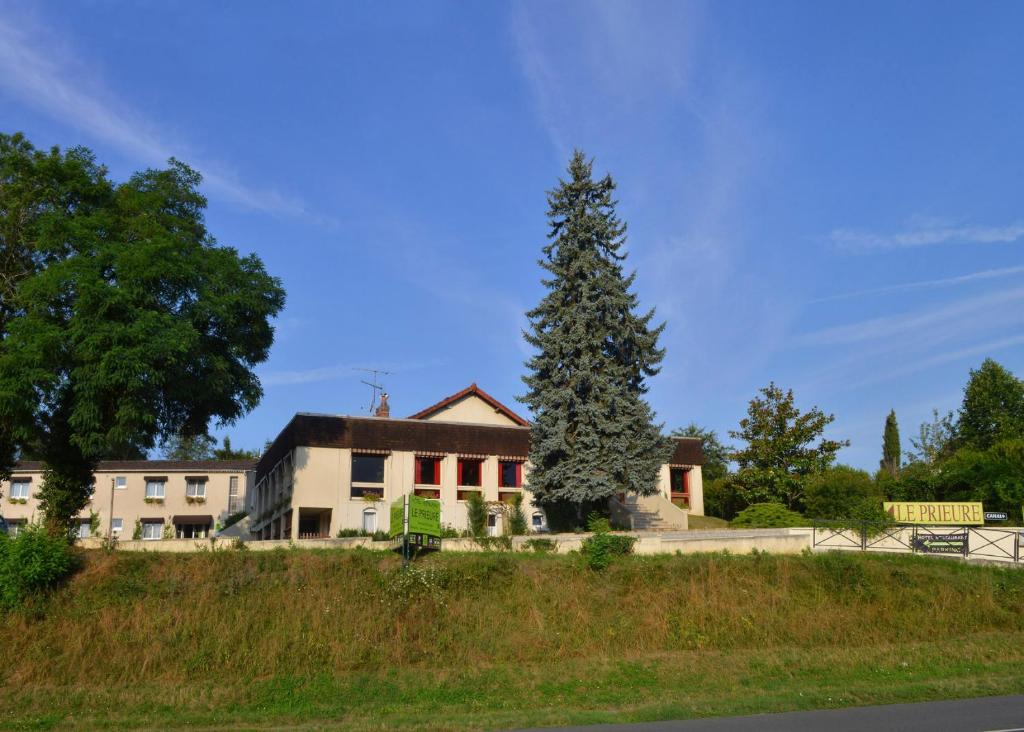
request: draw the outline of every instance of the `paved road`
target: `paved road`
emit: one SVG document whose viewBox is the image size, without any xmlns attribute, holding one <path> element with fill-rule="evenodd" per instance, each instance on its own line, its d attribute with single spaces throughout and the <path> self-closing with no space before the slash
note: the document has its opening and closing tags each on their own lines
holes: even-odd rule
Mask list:
<svg viewBox="0 0 1024 732">
<path fill-rule="evenodd" d="M 815 732 L 821 730 L 828 732 L 989 732 L 1024 732 L 1024 695 L 947 701 L 800 712 L 695 720 L 563 728 L 577 732 Z"/>
</svg>

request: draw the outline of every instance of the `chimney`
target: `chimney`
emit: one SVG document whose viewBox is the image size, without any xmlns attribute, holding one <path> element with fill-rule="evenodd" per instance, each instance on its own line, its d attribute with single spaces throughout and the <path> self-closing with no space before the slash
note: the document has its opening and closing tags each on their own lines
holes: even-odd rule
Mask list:
<svg viewBox="0 0 1024 732">
<path fill-rule="evenodd" d="M 390 415 L 390 409 L 388 401 L 388 394 L 382 391 L 380 404 L 375 411 L 374 416 L 388 418 Z"/>
</svg>

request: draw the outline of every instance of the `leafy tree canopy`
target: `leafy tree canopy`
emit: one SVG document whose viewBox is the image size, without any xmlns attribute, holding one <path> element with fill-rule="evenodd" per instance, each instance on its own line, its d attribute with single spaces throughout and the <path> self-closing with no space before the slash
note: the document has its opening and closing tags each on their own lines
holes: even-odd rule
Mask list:
<svg viewBox="0 0 1024 732">
<path fill-rule="evenodd" d="M 945 415 L 940 415 L 937 409 L 933 409 L 931 422 L 921 423 L 917 437 L 910 438 L 914 451 L 906 453 L 907 459 L 912 462 L 918 462 L 930 465 L 934 465 L 943 458 L 949 456 L 954 451 L 957 432 L 952 412 Z"/>
<path fill-rule="evenodd" d="M 114 183 L 86 148 L 37 150 L 20 135 L 0 135 L 0 465 L 8 472 L 17 451 L 38 456 L 46 465 L 40 504 L 53 530 L 62 532 L 88 500 L 96 460 L 112 454 L 150 450 L 158 439 L 205 434 L 210 420 L 229 425 L 258 404 L 262 391 L 253 367 L 266 359 L 274 336 L 270 320 L 284 305 L 284 291 L 255 255 L 242 256 L 233 248 L 218 245 L 205 227 L 199 173 L 172 159 L 166 169 L 140 171 L 123 183 Z"/>
<path fill-rule="evenodd" d="M 524 337 L 537 352 L 528 362 L 526 403 L 533 414 L 530 455 L 532 466 L 530 489 L 539 504 L 567 503 L 575 506 L 578 519 L 593 506 L 622 491 L 647 494 L 656 490 L 657 472 L 670 453 L 672 445 L 653 422 L 653 411 L 644 399 L 646 378 L 656 374 L 664 353 L 656 344 L 664 326 L 651 327 L 653 311 L 638 315 L 638 298 L 631 290 L 635 275 L 623 273 L 625 226 L 617 217 L 612 196 L 615 186 L 610 176 L 594 180 L 591 163 L 577 150 L 569 165 L 569 178 L 548 194 L 550 233 L 540 264 L 550 277 L 542 282 L 548 291 L 538 306 L 529 312 L 530 329 Z"/>
<path fill-rule="evenodd" d="M 986 359 L 978 369 L 971 371 L 958 416 L 957 435 L 961 444 L 972 448 L 984 450 L 1002 440 L 1013 439 L 1024 437 L 1024 382 L 1016 378 L 1010 371 L 991 359 Z"/>
<path fill-rule="evenodd" d="M 773 382 L 760 390 L 760 395 L 751 400 L 748 407 L 748 416 L 741 420 L 739 430 L 730 431 L 730 436 L 746 444 L 734 451 L 732 457 L 739 467 L 737 478 L 747 503 L 779 502 L 795 510 L 803 506 L 804 477 L 828 468 L 835 459 L 837 452 L 850 442 L 822 438 L 825 429 L 835 418 L 815 407 L 803 413 L 796 407 L 792 390 L 784 391 Z"/>
<path fill-rule="evenodd" d="M 691 423 L 684 427 L 678 428 L 672 432 L 672 437 L 686 437 L 695 438 L 701 441 L 705 462 L 702 468 L 702 477 L 704 481 L 712 481 L 724 477 L 728 472 L 728 465 L 730 458 L 730 451 L 720 440 L 715 430 L 704 428 L 695 423 Z"/>
</svg>

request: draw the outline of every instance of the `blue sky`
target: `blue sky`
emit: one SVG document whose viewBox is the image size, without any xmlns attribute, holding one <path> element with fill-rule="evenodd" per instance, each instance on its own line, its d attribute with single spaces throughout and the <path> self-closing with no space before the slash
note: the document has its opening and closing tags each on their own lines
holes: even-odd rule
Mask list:
<svg viewBox="0 0 1024 732">
<path fill-rule="evenodd" d="M 360 414 L 370 399 L 357 367 L 385 369 L 395 415 L 405 416 L 474 381 L 508 404 L 522 392 L 524 312 L 542 296 L 536 261 L 546 233 L 545 196 L 578 146 L 616 177 L 640 299 L 667 321 L 665 368 L 651 383 L 650 401 L 668 428 L 695 421 L 723 432 L 735 427 L 757 389 L 772 380 L 795 391 L 798 403 L 836 413 L 830 435 L 852 440 L 840 459 L 869 470 L 877 467 L 884 417 L 895 407 L 906 443 L 933 408 L 955 409 L 969 369 L 989 355 L 1024 375 L 1024 43 L 1024 4 L 923 2 L 509 3 L 0 2 L 0 130 L 25 132 L 37 146 L 84 144 L 119 178 L 175 155 L 205 173 L 209 226 L 220 242 L 258 253 L 289 291 L 271 359 L 259 369 L 267 393 L 259 409 L 228 430 L 235 444 L 259 446 L 297 411 Z"/>
</svg>

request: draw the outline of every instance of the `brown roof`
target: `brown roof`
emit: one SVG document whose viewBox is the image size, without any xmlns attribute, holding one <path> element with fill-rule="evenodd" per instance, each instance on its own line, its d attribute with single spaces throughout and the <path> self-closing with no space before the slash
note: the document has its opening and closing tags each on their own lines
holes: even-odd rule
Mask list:
<svg viewBox="0 0 1024 732">
<path fill-rule="evenodd" d="M 415 414 L 408 418 L 418 420 L 425 419 L 452 404 L 468 396 L 474 395 L 486 402 L 496 410 L 517 424 L 523 426 L 529 426 L 529 422 L 523 418 L 473 383 L 468 387 Z"/>
<path fill-rule="evenodd" d="M 296 446 L 346 448 L 372 450 L 390 450 L 458 453 L 478 455 L 498 455 L 526 458 L 529 450 L 529 428 L 516 426 L 497 426 L 448 422 L 434 422 L 417 419 L 399 419 L 302 414 L 297 414 L 277 437 L 258 463 L 256 470 L 257 482 Z"/>
<path fill-rule="evenodd" d="M 196 461 L 178 460 L 123 460 L 99 461 L 97 471 L 144 471 L 151 472 L 192 470 L 202 472 L 237 472 L 254 470 L 257 463 L 257 459 L 241 459 L 237 460 L 200 460 Z M 40 472 L 42 468 L 42 463 L 38 461 L 20 461 L 15 465 L 14 472 Z"/>
<path fill-rule="evenodd" d="M 694 438 L 682 438 L 674 437 L 673 440 L 676 444 L 673 454 L 669 461 L 671 464 L 684 465 L 703 465 L 705 461 L 701 440 Z"/>
<path fill-rule="evenodd" d="M 530 430 L 526 427 L 424 421 L 419 419 L 397 419 L 306 414 L 296 414 L 256 465 L 256 482 L 263 478 L 289 451 L 299 446 L 345 448 L 371 450 L 395 450 L 415 452 L 434 452 L 477 455 L 497 455 L 524 459 L 528 457 Z M 674 464 L 699 465 L 705 462 L 700 441 L 694 438 L 673 438 L 677 446 L 669 462 Z"/>
<path fill-rule="evenodd" d="M 213 519 L 212 515 L 176 515 L 172 517 L 172 524 L 185 524 L 208 525 L 213 524 Z"/>
</svg>

